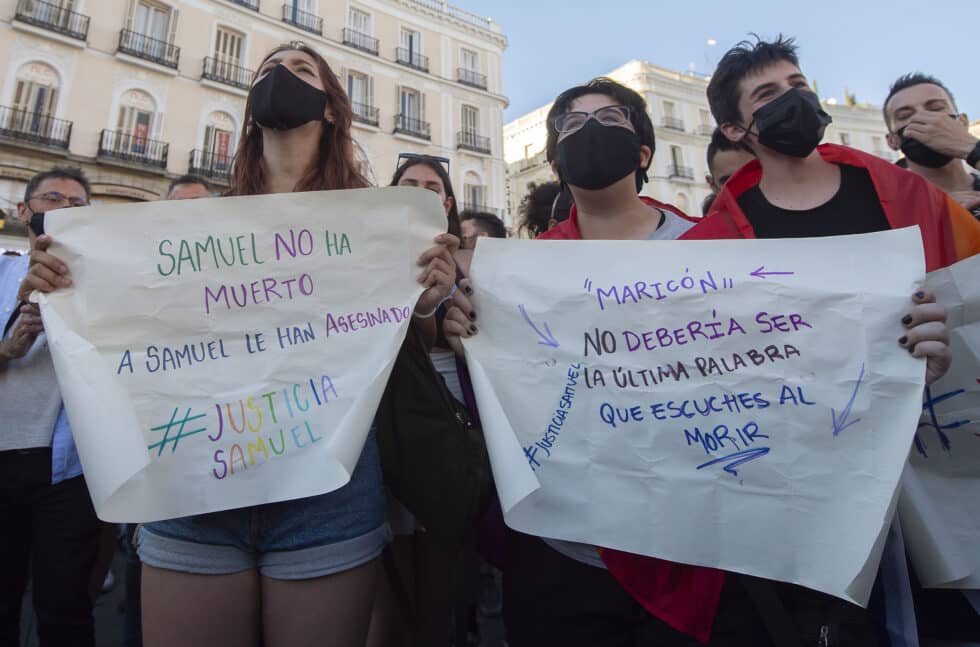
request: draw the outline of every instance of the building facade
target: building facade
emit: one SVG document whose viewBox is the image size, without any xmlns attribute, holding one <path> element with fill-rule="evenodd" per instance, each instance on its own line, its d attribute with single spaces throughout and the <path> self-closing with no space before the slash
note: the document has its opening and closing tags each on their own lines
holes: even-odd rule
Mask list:
<svg viewBox="0 0 980 647">
<path fill-rule="evenodd" d="M 368 175 L 381 186 L 390 182 L 399 152 L 422 153 L 448 158 L 457 198 L 465 206 L 501 210 L 505 205 L 505 170 L 501 132 L 507 101 L 502 92 L 502 55 L 507 41 L 496 23 L 439 0 L 0 0 L 0 209 L 12 214 L 30 176 L 57 163 L 81 166 L 92 181 L 95 202 L 156 200 L 172 178 L 189 172 L 225 187 L 242 125 L 246 95 L 256 68 L 266 53 L 279 44 L 300 40 L 322 53 L 350 95 L 355 115 L 353 134 Z M 6 234 L 13 229 L 8 214 Z"/>
<path fill-rule="evenodd" d="M 673 204 L 692 216 L 700 216 L 702 202 L 710 191 L 705 180 L 707 174 L 706 151 L 715 125 L 705 96 L 709 77 L 668 70 L 644 61 L 634 60 L 610 72 L 607 76 L 633 89 L 645 98 L 656 135 L 656 152 L 642 194 Z M 504 154 L 508 172 L 507 205 L 514 216 L 530 185 L 555 180 L 544 153 L 547 134 L 545 123 L 550 103 L 504 125 Z M 822 102 L 835 121 L 826 131 L 824 142 L 842 143 L 891 160 L 897 159 L 885 142 L 886 128 L 879 108 L 868 105 L 837 105 L 833 100 Z"/>
</svg>

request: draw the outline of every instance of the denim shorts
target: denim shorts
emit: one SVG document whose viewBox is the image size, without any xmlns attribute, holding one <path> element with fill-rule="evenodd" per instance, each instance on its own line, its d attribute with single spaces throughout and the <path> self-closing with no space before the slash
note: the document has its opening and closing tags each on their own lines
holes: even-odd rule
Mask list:
<svg viewBox="0 0 980 647">
<path fill-rule="evenodd" d="M 141 562 L 157 568 L 197 574 L 230 574 L 253 569 L 267 577 L 284 580 L 311 579 L 352 569 L 379 556 L 388 540 L 389 532 L 385 519 L 385 503 L 377 444 L 373 433 L 366 442 L 350 482 L 338 490 L 317 496 L 143 524 L 137 532 L 135 540 Z"/>
</svg>

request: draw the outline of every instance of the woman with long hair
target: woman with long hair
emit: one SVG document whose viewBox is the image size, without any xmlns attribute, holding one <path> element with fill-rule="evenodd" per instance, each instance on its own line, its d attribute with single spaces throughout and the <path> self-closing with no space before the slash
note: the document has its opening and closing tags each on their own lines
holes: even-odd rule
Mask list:
<svg viewBox="0 0 980 647">
<path fill-rule="evenodd" d="M 135 538 L 143 565 L 142 608 L 144 643 L 147 647 L 179 645 L 187 647 L 240 646 L 364 645 L 377 581 L 377 563 L 388 536 L 377 446 L 373 433 L 369 435 L 348 485 L 318 496 L 143 524 Z M 359 170 L 352 150 L 350 102 L 326 61 L 312 49 L 299 43 L 276 48 L 264 59 L 251 86 L 245 109 L 245 123 L 234 165 L 231 196 L 366 187 L 368 183 Z M 415 306 L 418 314 L 431 313 L 449 294 L 456 276 L 453 256 L 459 239 L 442 233 L 417 261 L 422 270 L 418 280 L 426 289 Z M 67 270 L 59 259 L 44 252 L 51 239 L 44 242 L 28 287 L 47 291 L 66 284 Z"/>
</svg>

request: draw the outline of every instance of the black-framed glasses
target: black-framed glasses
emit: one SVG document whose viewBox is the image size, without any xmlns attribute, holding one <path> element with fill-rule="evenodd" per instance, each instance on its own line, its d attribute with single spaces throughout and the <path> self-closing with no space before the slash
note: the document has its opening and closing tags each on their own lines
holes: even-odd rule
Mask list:
<svg viewBox="0 0 980 647">
<path fill-rule="evenodd" d="M 70 207 L 79 207 L 88 206 L 89 202 L 87 198 L 76 196 L 67 196 L 59 192 L 52 191 L 41 194 L 37 194 L 28 199 L 27 202 L 40 199 L 50 203 L 66 204 Z"/>
<path fill-rule="evenodd" d="M 399 153 L 396 162 L 396 169 L 402 167 L 403 161 L 407 162 L 408 161 L 417 159 L 433 161 L 443 165 L 448 175 L 450 168 L 450 162 L 449 158 L 424 154 L 406 152 L 404 153 Z"/>
<path fill-rule="evenodd" d="M 593 118 L 603 126 L 614 127 L 624 127 L 634 129 L 630 120 L 631 114 L 631 107 L 623 105 L 614 105 L 600 108 L 592 112 L 573 111 L 554 116 L 551 123 L 558 133 L 564 135 L 569 135 L 583 128 L 588 121 Z"/>
</svg>

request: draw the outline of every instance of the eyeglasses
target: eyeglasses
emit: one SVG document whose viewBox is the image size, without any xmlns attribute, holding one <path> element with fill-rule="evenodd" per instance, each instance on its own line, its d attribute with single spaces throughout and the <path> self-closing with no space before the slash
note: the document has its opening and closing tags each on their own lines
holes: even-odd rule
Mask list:
<svg viewBox="0 0 980 647">
<path fill-rule="evenodd" d="M 50 203 L 54 203 L 66 205 L 73 208 L 78 207 L 88 206 L 88 199 L 84 197 L 72 196 L 67 196 L 59 192 L 51 192 L 35 195 L 28 199 L 28 202 L 35 200 L 43 200 Z"/>
<path fill-rule="evenodd" d="M 450 168 L 450 162 L 449 158 L 416 153 L 399 153 L 396 163 L 396 169 L 401 167 L 404 161 L 408 161 L 417 159 L 434 161 L 443 165 L 444 166 L 448 175 Z"/>
<path fill-rule="evenodd" d="M 577 111 L 569 112 L 555 116 L 552 120 L 552 125 L 559 134 L 568 135 L 576 132 L 585 126 L 589 119 L 593 118 L 603 126 L 612 127 L 625 127 L 634 130 L 630 120 L 631 107 L 622 105 L 615 105 L 600 108 L 590 113 Z"/>
</svg>

